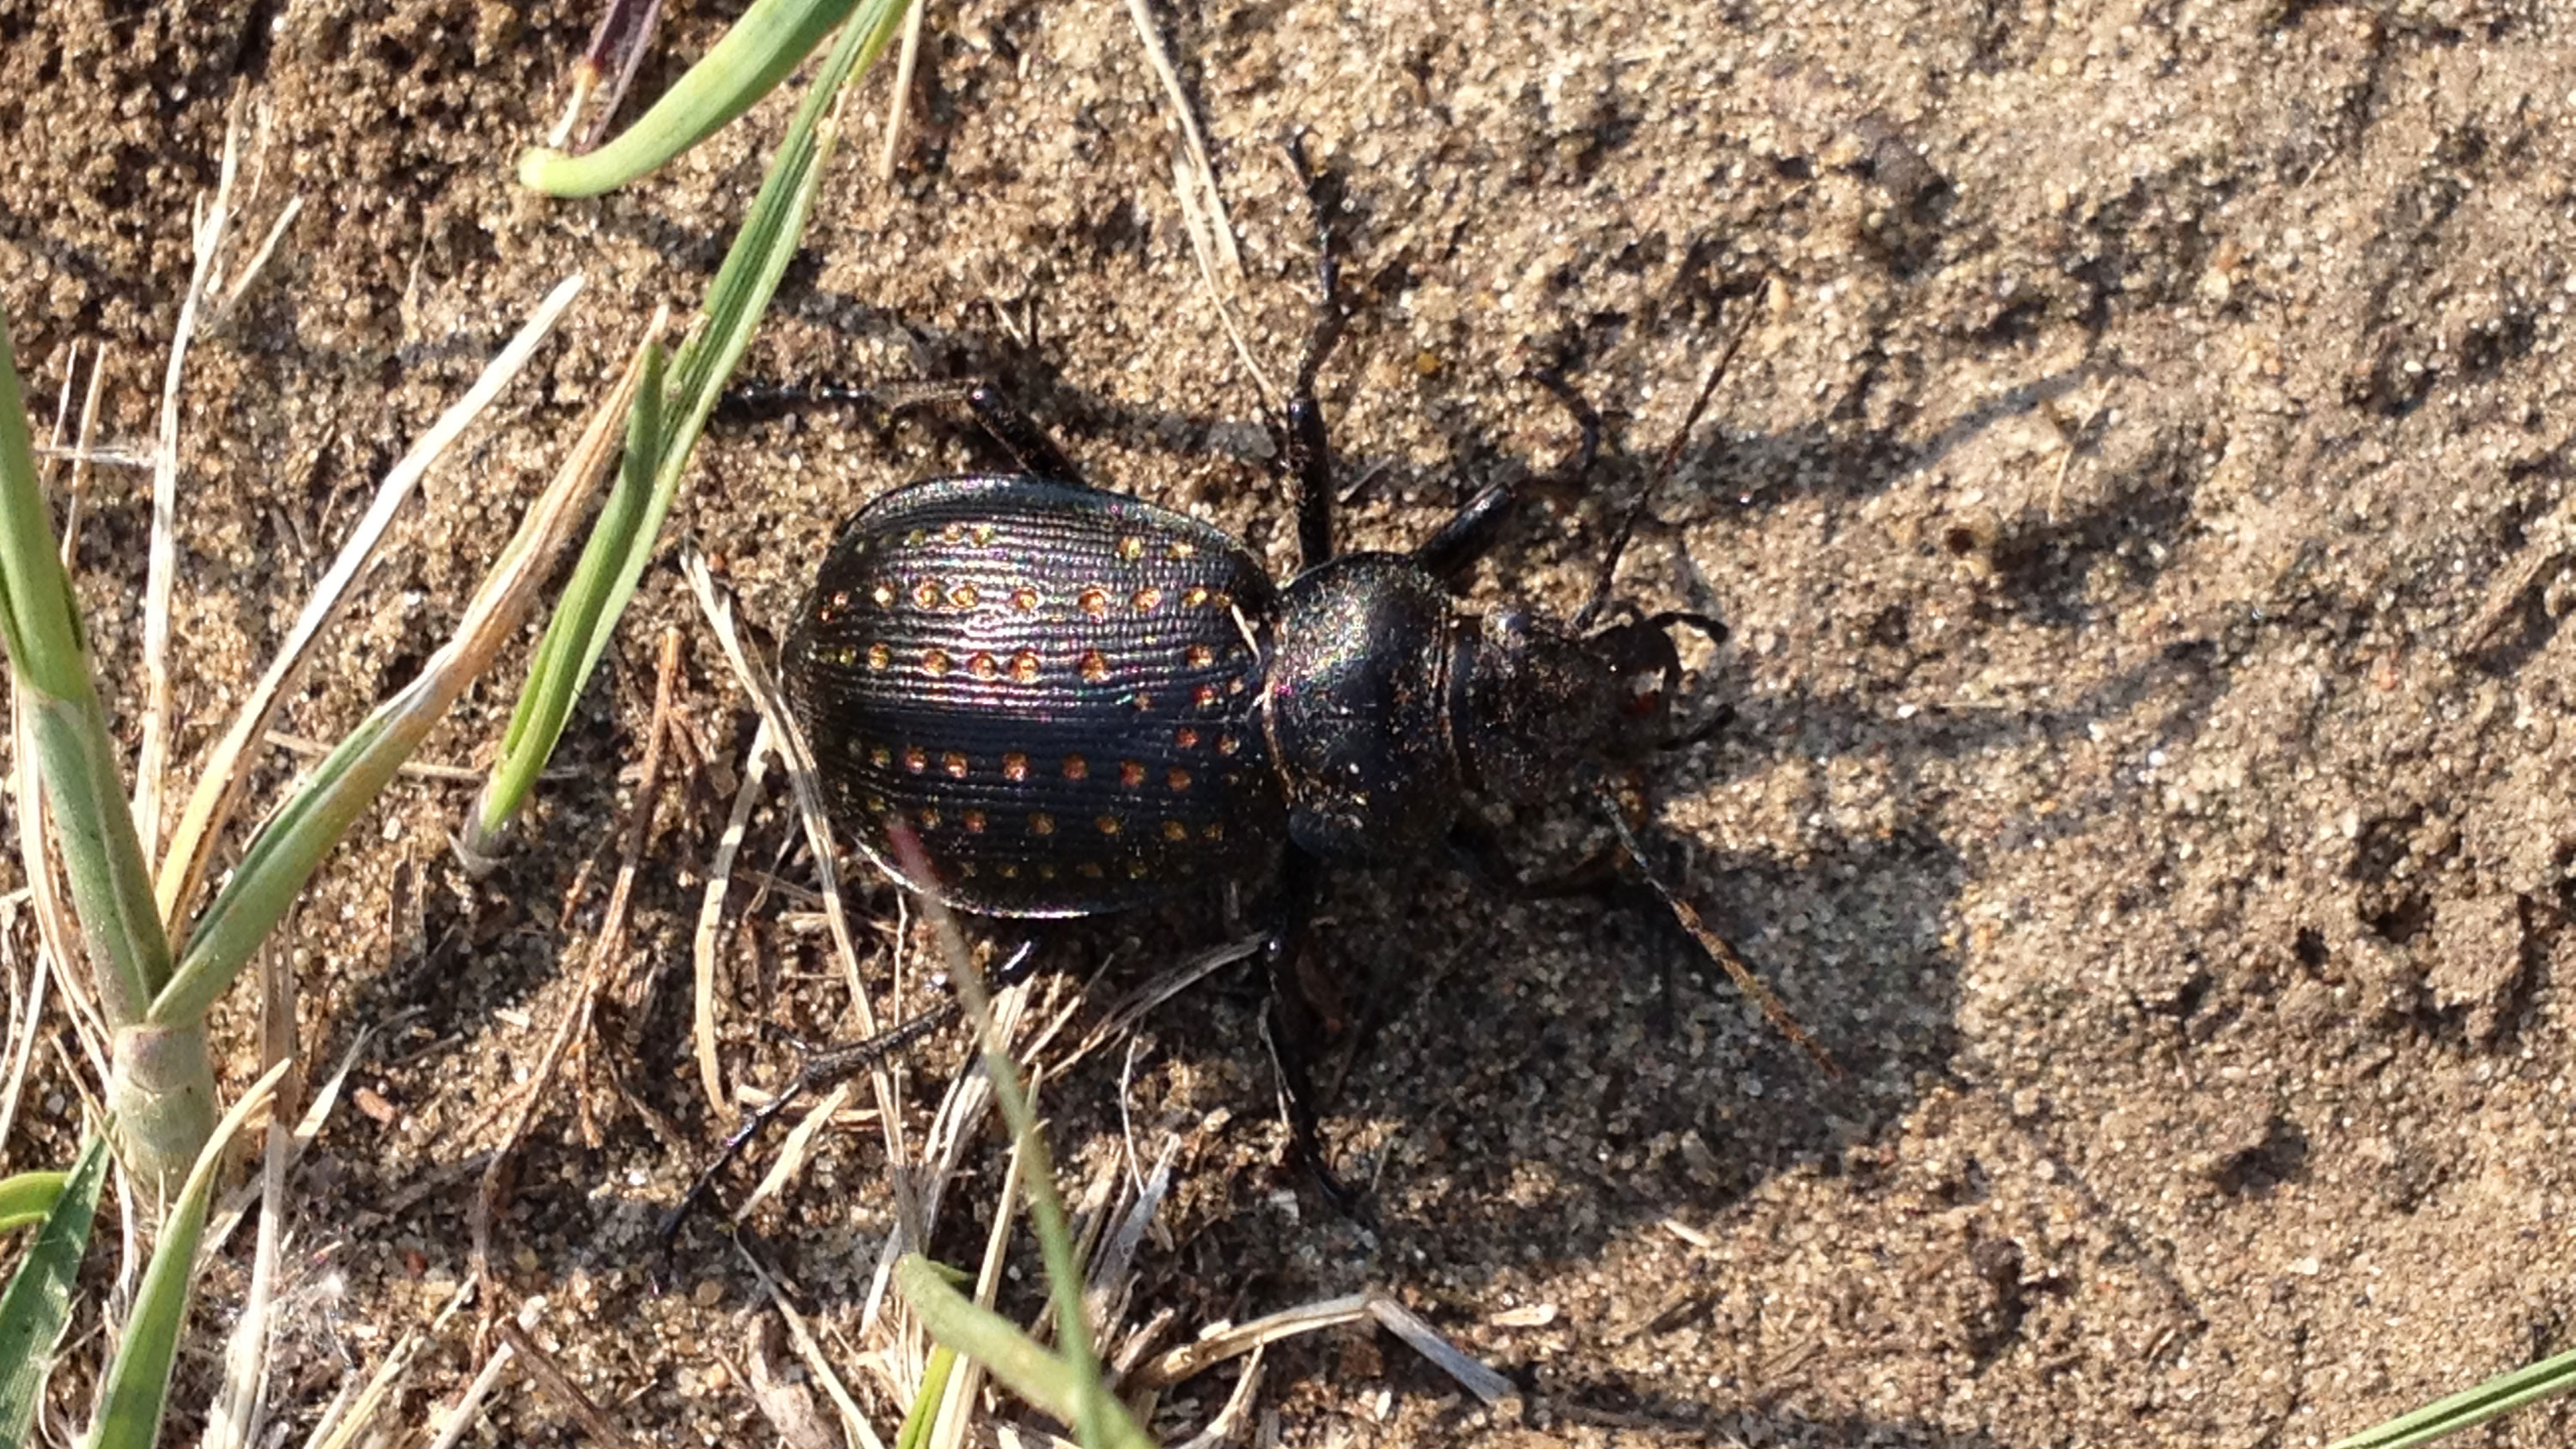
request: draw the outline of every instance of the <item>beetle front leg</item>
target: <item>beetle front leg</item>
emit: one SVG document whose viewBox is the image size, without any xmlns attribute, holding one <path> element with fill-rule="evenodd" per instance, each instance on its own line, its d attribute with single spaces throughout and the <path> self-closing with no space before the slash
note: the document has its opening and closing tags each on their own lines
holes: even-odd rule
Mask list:
<svg viewBox="0 0 2576 1449">
<path fill-rule="evenodd" d="M 1526 487 L 1497 481 L 1482 488 L 1411 555 L 1414 561 L 1455 590 L 1463 584 L 1466 571 L 1495 545 Z M 1574 417 L 1582 434 L 1577 458 L 1564 472 L 1567 483 L 1579 483 L 1591 468 L 1599 452 L 1601 425 L 1599 415 L 1558 373 L 1540 369 L 1527 375 L 1551 392 Z"/>
</svg>

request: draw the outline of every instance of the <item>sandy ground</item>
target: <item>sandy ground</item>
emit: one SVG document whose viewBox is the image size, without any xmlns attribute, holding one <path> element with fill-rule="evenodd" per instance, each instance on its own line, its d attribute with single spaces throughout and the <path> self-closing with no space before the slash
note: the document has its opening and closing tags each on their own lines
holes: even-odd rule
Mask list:
<svg viewBox="0 0 2576 1449">
<path fill-rule="evenodd" d="M 1275 1353 L 1264 1400 L 1289 1444 L 2310 1445 L 2569 1343 L 2569 886 L 2566 583 L 2576 36 L 2550 6 L 2496 3 L 1471 7 L 1231 4 L 1160 11 L 1242 241 L 1251 351 L 1284 374 L 1311 298 L 1306 221 L 1273 141 L 1296 125 L 1344 184 L 1355 329 L 1325 379 L 1359 544 L 1404 546 L 1479 483 L 1564 456 L 1565 422 L 1517 373 L 1559 362 L 1609 414 L 1613 452 L 1590 497 L 1537 508 L 1477 589 L 1566 609 L 1735 321 L 1752 329 L 1621 577 L 1633 598 L 1723 615 L 1735 640 L 1691 662 L 1734 726 L 1658 770 L 1673 867 L 1850 1071 L 1829 1081 L 1624 903 L 1499 900 L 1433 868 L 1338 880 L 1323 941 L 1355 1025 L 1331 1127 L 1347 1169 L 1375 1181 L 1376 1231 L 1361 1231 L 1283 1170 L 1252 984 L 1230 975 L 1153 1017 L 1125 1082 L 1113 1051 L 1056 1084 L 1061 1150 L 1083 1172 L 1118 1150 L 1121 1097 L 1141 1142 L 1181 1138 L 1180 1185 L 1137 1292 L 1181 1331 L 1375 1284 L 1520 1381 L 1523 1417 L 1489 1415 L 1390 1338 L 1312 1338 Z M 213 183 L 228 95 L 243 88 L 271 128 L 246 228 L 305 198 L 267 273 L 199 347 L 188 378 L 179 660 L 184 752 L 210 742 L 380 473 L 558 274 L 587 270 L 594 293 L 472 457 L 434 477 L 285 726 L 331 737 L 426 655 L 642 315 L 699 297 L 785 112 L 773 103 L 665 176 L 595 203 L 538 202 L 506 181 L 590 20 L 587 7 L 446 0 L 137 7 L 8 0 L 0 5 L 0 285 L 31 392 L 51 398 L 76 341 L 114 347 L 111 434 L 141 439 L 187 274 L 189 202 Z M 875 179 L 881 120 L 861 123 L 749 373 L 770 380 L 999 375 L 1101 480 L 1218 520 L 1288 567 L 1287 507 L 1173 199 L 1166 107 L 1119 6 L 939 6 L 902 168 Z M 660 623 L 688 628 L 689 716 L 712 761 L 739 759 L 748 717 L 666 559 L 574 725 L 523 852 L 477 884 L 446 853 L 467 790 L 406 782 L 325 870 L 293 952 L 318 1060 L 400 1010 L 307 1169 L 277 1409 L 293 1433 L 449 1291 L 493 1108 L 539 1056 L 602 919 L 604 852 L 631 794 Z M 675 963 L 651 1008 L 610 1019 L 583 1090 L 601 1137 L 557 1112 L 527 1150 L 505 1239 L 507 1290 L 549 1300 L 539 1331 L 637 1443 L 769 1442 L 737 1378 L 756 1301 L 738 1257 L 703 1230 L 682 1245 L 683 1292 L 650 1294 L 646 1232 L 717 1133 L 684 1054 L 686 943 L 729 764 L 691 769 L 653 838 L 629 951 Z M 720 430 L 670 527 L 717 553 L 756 619 L 783 620 L 837 518 L 869 494 L 965 457 L 953 435 L 819 414 Z M 885 1208 L 874 1132 L 842 1133 L 760 1239 L 826 1328 L 853 1319 Z M 729 961 L 728 1071 L 774 1082 L 788 1060 L 753 1029 L 763 1011 L 819 1037 L 847 1026 L 819 938 L 749 891 Z M 129 737 L 147 501 L 142 474 L 108 471 L 91 506 L 81 582 Z M 1214 901 L 1068 932 L 1063 968 L 1132 980 L 1227 935 Z M 581 1433 L 522 1387 L 475 1442 L 573 1443 Z M 1599 843 L 1573 809 L 1515 823 L 1534 871 Z M 7 1166 L 60 1160 L 70 1095 L 53 1076 Z M 507 688 L 479 690 L 431 753 L 462 761 L 498 734 Z M 454 1392 L 475 1360 L 451 1333 L 405 1403 L 415 1417 Z M 2473 1443 L 2561 1443 L 2567 1415 L 2543 1410 Z M 725 18 L 686 7 L 663 54 L 696 55 Z M 789 837 L 773 800 L 746 857 L 765 869 Z M 1164 1426 L 1184 1435 L 1223 1398 L 1222 1373 Z M 238 1248 L 209 1277 L 218 1303 L 242 1290 Z M 982 1230 L 966 1211 L 940 1246 L 968 1258 Z"/>
</svg>

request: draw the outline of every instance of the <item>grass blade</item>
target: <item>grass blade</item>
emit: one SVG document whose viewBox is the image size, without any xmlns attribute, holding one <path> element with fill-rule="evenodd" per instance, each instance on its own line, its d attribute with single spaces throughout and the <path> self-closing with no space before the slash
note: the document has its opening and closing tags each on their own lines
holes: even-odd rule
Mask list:
<svg viewBox="0 0 2576 1449">
<path fill-rule="evenodd" d="M 36 1240 L 0 1298 L 0 1444 L 15 1445 L 25 1443 L 51 1362 L 50 1353 L 68 1316 L 72 1284 L 87 1246 L 108 1161 L 106 1133 L 94 1134 L 70 1172 L 63 1176 Z M 27 1174 L 29 1178 L 57 1175 Z"/>
<path fill-rule="evenodd" d="M 852 9 L 852 0 L 755 0 L 733 27 L 630 128 L 596 150 L 577 157 L 546 147 L 523 152 L 517 167 L 520 182 L 531 189 L 562 198 L 594 196 L 647 174 L 743 113 L 782 81 Z"/>
<path fill-rule="evenodd" d="M 1114 1399 L 1098 1389 L 1096 1367 L 1088 1393 L 1077 1365 L 1039 1346 L 1006 1317 L 972 1303 L 950 1280 L 950 1270 L 917 1254 L 906 1254 L 895 1269 L 898 1290 L 937 1342 L 979 1363 L 1014 1394 L 1058 1420 L 1079 1425 L 1089 1418 L 1094 1423 L 1079 1432 L 1087 1449 L 1152 1449 L 1151 1441 Z M 926 1382 L 923 1398 L 931 1396 Z"/>
<path fill-rule="evenodd" d="M 648 563 L 698 437 L 802 240 L 836 131 L 824 122 L 849 79 L 875 60 L 899 32 L 908 0 L 861 0 L 782 139 L 777 156 L 709 290 L 701 325 L 673 363 L 654 443 L 633 466 L 652 473 L 652 490 L 629 528 L 621 519 L 614 535 L 605 512 L 548 629 L 494 774 L 474 815 L 468 850 L 483 854 L 519 808 L 558 741 L 564 718 L 596 666 Z"/>
<path fill-rule="evenodd" d="M 52 529 L 33 454 L 6 321 L 0 318 L 0 639 L 4 637 L 15 686 L 29 697 L 32 725 L 76 910 L 95 961 L 97 995 L 112 1027 L 139 1020 L 171 971 L 169 941 L 161 928 L 141 845 L 119 776 L 117 756 L 89 670 L 85 640 L 67 574 L 54 546 Z M 45 867 L 28 861 L 30 874 Z"/>
<path fill-rule="evenodd" d="M 613 441 L 643 375 L 645 354 L 661 323 L 660 318 L 615 388 L 604 398 L 554 480 L 531 509 L 458 622 L 455 633 L 428 661 L 414 680 L 382 704 L 326 757 L 306 784 L 251 841 L 238 868 L 201 917 L 169 986 L 150 1006 L 154 1024 L 193 1025 L 224 990 L 299 893 L 311 874 L 466 687 L 483 672 L 526 615 L 589 496 L 614 459 Z"/>
<path fill-rule="evenodd" d="M 138 1287 L 133 1310 L 103 1386 L 100 1409 L 86 1442 L 88 1449 L 152 1449 L 166 1405 L 170 1374 L 191 1300 L 197 1252 L 213 1187 L 232 1137 L 249 1118 L 265 1107 L 295 1059 L 280 1060 L 237 1102 L 216 1127 L 175 1199 Z"/>
<path fill-rule="evenodd" d="M 583 287 L 577 274 L 558 283 L 470 386 L 387 473 L 367 509 L 311 593 L 273 659 L 207 762 L 173 835 L 156 883 L 162 918 L 170 930 L 179 929 L 203 879 L 216 841 L 230 818 L 249 771 L 245 766 L 268 727 L 278 701 L 292 688 L 316 639 L 337 616 L 355 582 L 375 557 L 386 533 L 427 472 L 520 374 Z"/>
<path fill-rule="evenodd" d="M 587 674 L 585 657 L 593 641 L 603 636 L 602 618 L 617 579 L 630 559 L 639 571 L 652 543 L 651 535 L 641 532 L 648 517 L 658 523 L 661 511 L 652 507 L 660 453 L 665 357 L 658 346 L 648 355 L 643 382 L 630 413 L 619 477 L 603 507 L 532 663 L 529 681 L 519 696 L 491 777 L 470 821 L 464 853 L 470 859 L 491 857 L 499 834 L 522 807 L 552 752 Z"/>
<path fill-rule="evenodd" d="M 2329 1449 L 2411 1449 L 2458 1433 L 2511 1411 L 2576 1388 L 2576 1350 L 2507 1373 L 2335 1443 Z"/>
<path fill-rule="evenodd" d="M 40 1222 L 52 1211 L 70 1175 L 61 1172 L 39 1171 L 14 1175 L 0 1182 L 0 1231 L 6 1231 Z"/>
<path fill-rule="evenodd" d="M 1151 1445 L 1121 1404 L 1105 1389 L 1085 1310 L 1083 1274 L 1055 1182 L 1052 1160 L 1023 1082 L 993 1018 L 989 994 L 951 912 L 936 896 L 924 895 L 920 903 L 940 943 L 958 1000 L 975 1031 L 985 1071 L 1021 1158 L 1032 1233 L 1039 1239 L 1062 1356 L 1046 1353 L 1007 1321 L 972 1303 L 939 1278 L 936 1266 L 911 1254 L 896 1269 L 908 1301 L 937 1338 L 986 1366 L 997 1378 L 1072 1425 L 1085 1449 Z M 935 878 L 920 842 L 908 829 L 897 827 L 892 842 L 907 879 Z M 1060 1396 L 1051 1400 L 1035 1398 L 1031 1390 Z M 1031 1361 L 1033 1353 L 1053 1368 Z"/>
</svg>

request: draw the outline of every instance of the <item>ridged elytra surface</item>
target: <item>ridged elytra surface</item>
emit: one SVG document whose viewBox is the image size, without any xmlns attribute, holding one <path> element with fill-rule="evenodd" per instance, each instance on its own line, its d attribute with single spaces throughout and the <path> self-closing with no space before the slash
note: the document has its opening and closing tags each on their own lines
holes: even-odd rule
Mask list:
<svg viewBox="0 0 2576 1449">
<path fill-rule="evenodd" d="M 1257 873 L 1274 858 L 1284 831 L 1284 806 L 1256 712 L 1275 588 L 1254 559 L 1222 531 L 1122 494 L 1024 476 L 962 476 L 915 484 L 875 499 L 841 528 L 784 653 L 786 683 L 838 820 L 880 868 L 898 876 L 887 827 L 902 820 L 918 831 L 936 879 L 909 882 L 962 909 L 997 915 L 1058 916 L 1125 910 L 1211 880 Z"/>
</svg>

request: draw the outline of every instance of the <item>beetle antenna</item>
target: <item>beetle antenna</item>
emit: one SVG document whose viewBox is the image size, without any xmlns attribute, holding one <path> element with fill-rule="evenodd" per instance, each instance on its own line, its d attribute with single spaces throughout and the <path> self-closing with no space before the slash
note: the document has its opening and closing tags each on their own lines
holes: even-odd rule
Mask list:
<svg viewBox="0 0 2576 1449">
<path fill-rule="evenodd" d="M 1743 959 L 1734 945 L 1705 925 L 1696 910 L 1678 896 L 1648 861 L 1643 845 L 1616 791 L 1604 781 L 1596 788 L 1621 846 L 1653 892 L 1664 902 L 1676 920 L 1710 959 L 1722 968 L 1745 995 L 1757 1005 L 1775 1030 L 1803 1049 L 1830 1079 L 1841 1080 L 1846 1074 Z"/>
<path fill-rule="evenodd" d="M 1748 333 L 1755 313 L 1748 309 L 1714 362 L 1681 425 L 1664 450 L 1657 467 L 1626 512 L 1598 568 L 1593 594 L 1573 621 L 1577 630 L 1587 626 L 1609 603 L 1616 569 L 1641 520 L 1646 516 L 1655 492 L 1669 479 L 1690 436 L 1703 416 L 1716 388 Z"/>
</svg>

